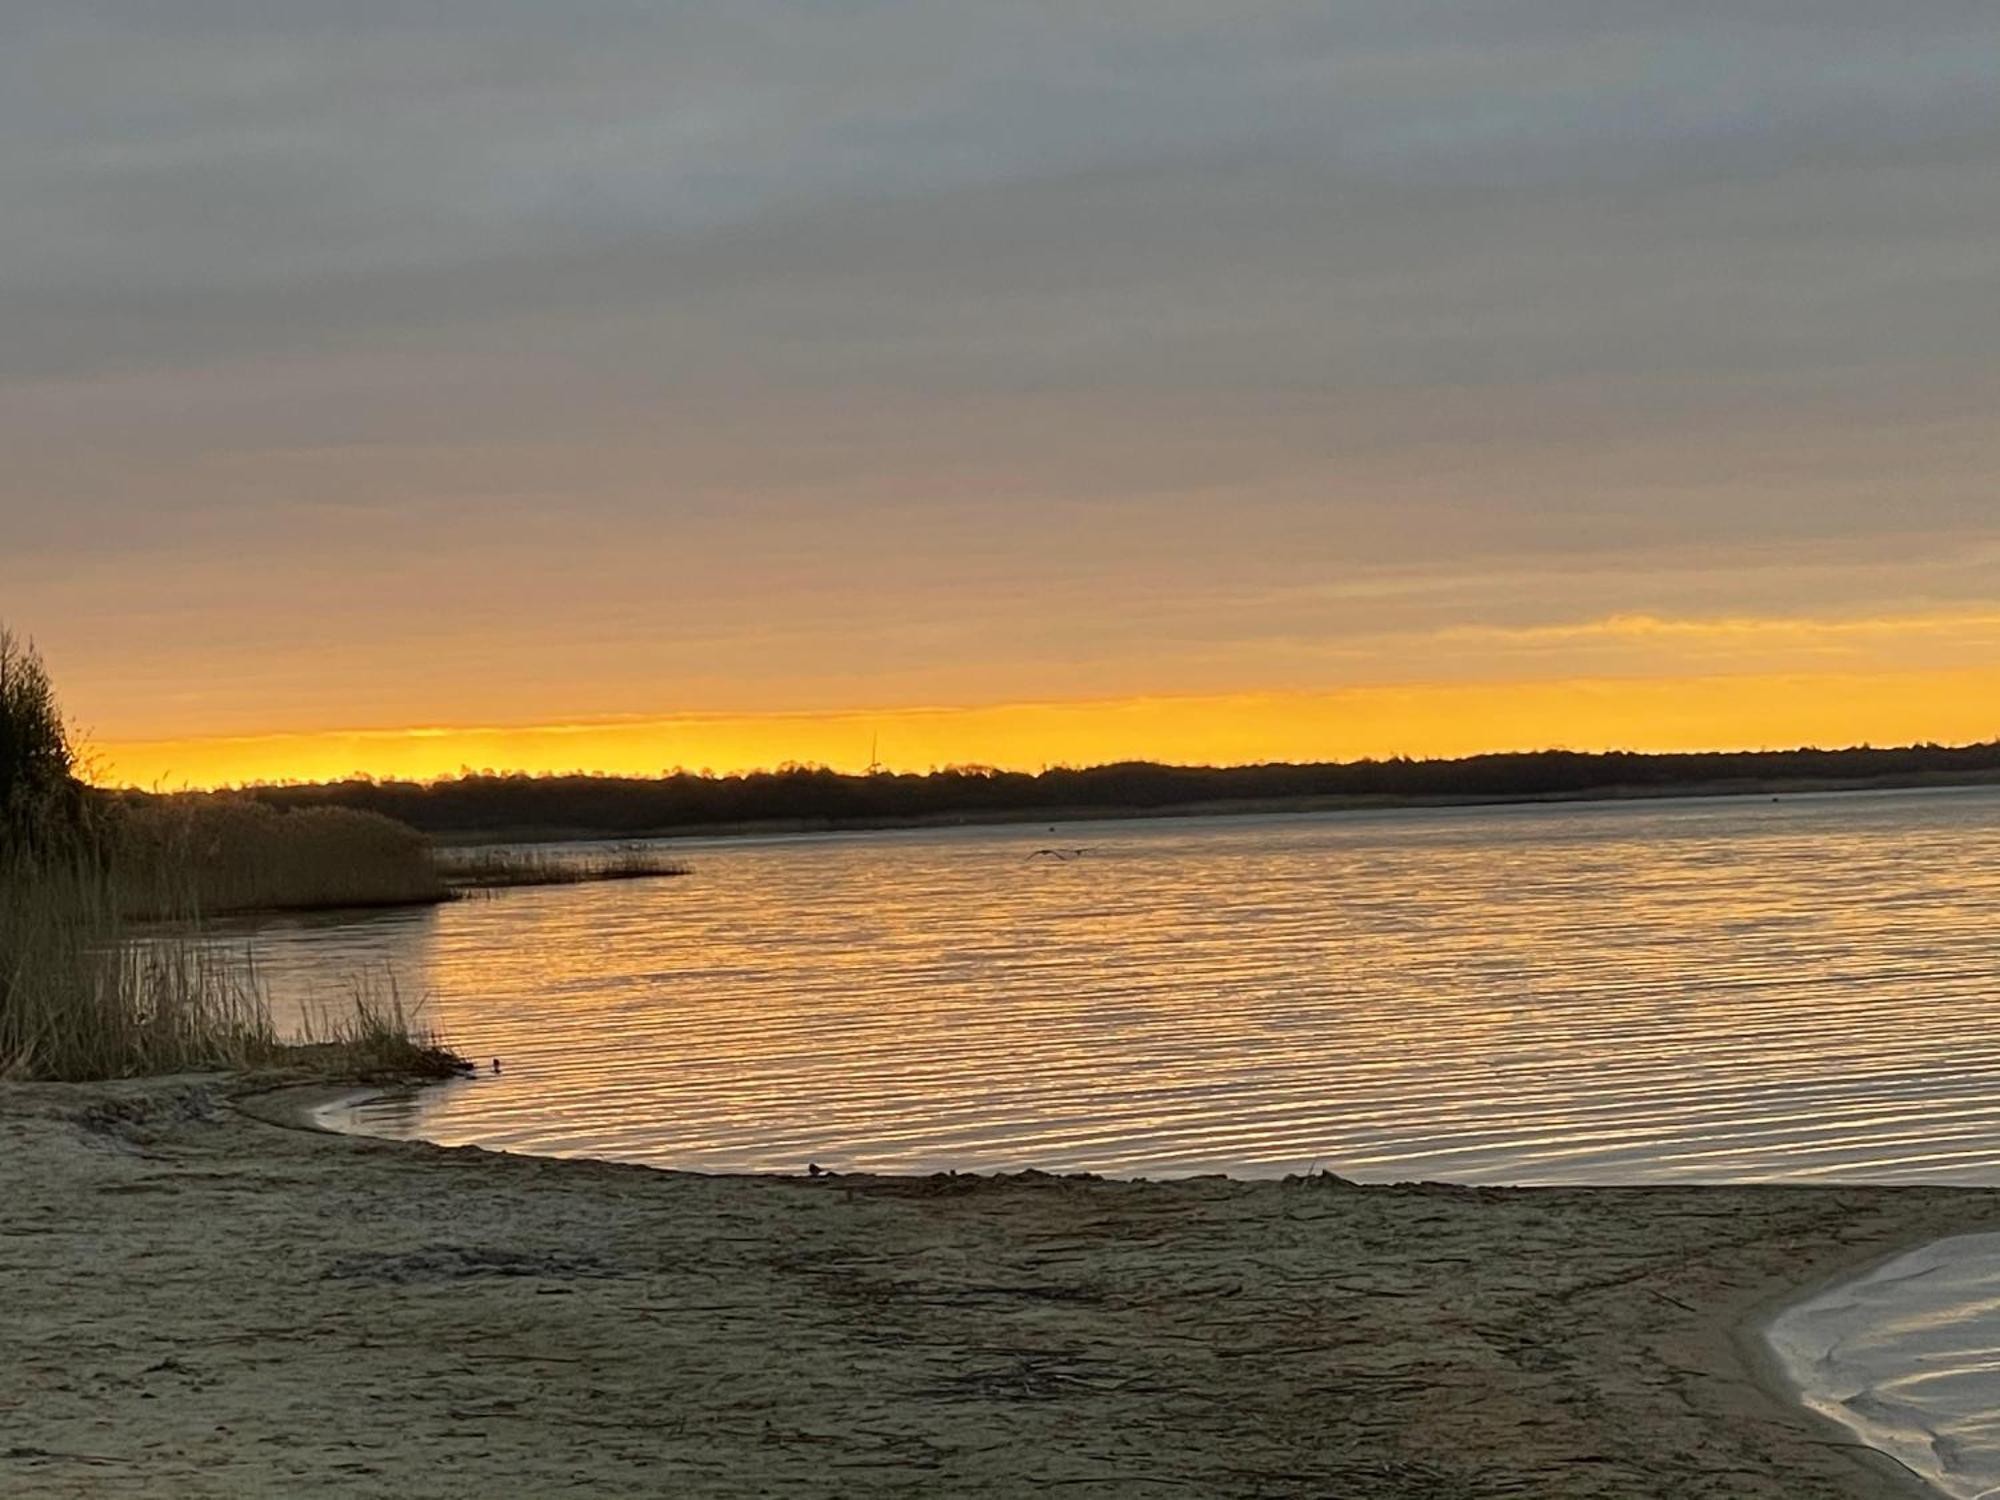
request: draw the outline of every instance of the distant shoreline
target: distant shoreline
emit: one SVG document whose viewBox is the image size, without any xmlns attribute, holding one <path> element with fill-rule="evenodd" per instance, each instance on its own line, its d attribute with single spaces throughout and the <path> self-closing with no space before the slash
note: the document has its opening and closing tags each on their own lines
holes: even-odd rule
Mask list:
<svg viewBox="0 0 2000 1500">
<path fill-rule="evenodd" d="M 1209 766 L 1134 761 L 1026 772 L 967 765 L 917 772 L 850 773 L 803 765 L 728 775 L 674 771 L 648 777 L 591 774 L 533 775 L 475 771 L 436 781 L 380 781 L 361 775 L 339 782 L 260 785 L 213 792 L 158 793 L 105 789 L 98 795 L 139 814 L 161 805 L 240 807 L 245 802 L 276 813 L 334 811 L 377 815 L 449 845 L 590 840 L 605 841 L 882 830 L 1157 817 L 1302 813 L 1955 787 L 2000 784 L 2000 740 L 1976 744 L 1684 753 L 1535 751 L 1427 760 L 1406 759 Z"/>
<path fill-rule="evenodd" d="M 2000 787 L 2000 771 L 1834 779 L 1778 778 L 1755 782 L 1690 783 L 1672 786 L 1633 786 L 1500 795 L 1378 796 L 1339 795 L 1268 798 L 1214 798 L 1155 806 L 1060 807 L 944 812 L 899 817 L 759 819 L 614 831 L 583 826 L 559 827 L 532 824 L 489 830 L 454 830 L 432 833 L 433 842 L 444 848 L 482 845 L 726 838 L 1109 822 L 1198 817 L 1277 816 L 1322 813 L 1644 802 Z"/>
</svg>

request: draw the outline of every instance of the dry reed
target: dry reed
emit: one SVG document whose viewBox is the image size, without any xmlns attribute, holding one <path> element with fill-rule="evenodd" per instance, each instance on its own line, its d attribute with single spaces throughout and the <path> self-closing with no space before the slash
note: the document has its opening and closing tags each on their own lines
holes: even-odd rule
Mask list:
<svg viewBox="0 0 2000 1500">
<path fill-rule="evenodd" d="M 0 859 L 0 1078 L 79 1080 L 217 1070 L 302 1069 L 323 1076 L 369 1078 L 385 1075 L 434 1077 L 465 1070 L 394 993 L 356 986 L 344 1007 L 324 1007 L 308 1019 L 301 1041 L 280 1036 L 251 963 L 186 922 L 132 929 L 113 875 L 86 852 Z"/>
<path fill-rule="evenodd" d="M 250 965 L 202 936 L 202 914 L 254 907 L 319 906 L 441 899 L 445 893 L 421 836 L 384 818 L 333 809 L 283 816 L 236 799 L 202 798 L 113 802 L 88 792 L 75 776 L 76 756 L 47 673 L 34 649 L 0 626 L 0 1078 L 78 1080 L 245 1067 L 305 1067 L 332 1077 L 392 1072 L 435 1076 L 464 1066 L 417 1027 L 392 990 L 386 999 L 357 990 L 350 1011 L 320 1018 L 321 1036 L 300 1047 L 280 1039 Z M 166 919 L 160 927 L 134 932 L 134 916 Z"/>
<path fill-rule="evenodd" d="M 470 1065 L 446 1047 L 437 1033 L 420 1019 L 421 1004 L 406 1006 L 392 972 L 350 978 L 340 1003 L 310 1005 L 302 1018 L 300 1040 L 282 1049 L 282 1060 L 293 1064 L 312 1065 L 365 1080 L 381 1077 L 437 1077 L 470 1071 Z"/>
<path fill-rule="evenodd" d="M 645 844 L 627 844 L 608 851 L 573 853 L 491 847 L 436 851 L 435 860 L 441 876 L 452 886 L 466 891 L 682 876 L 690 872 L 688 866 Z"/>
<path fill-rule="evenodd" d="M 109 819 L 110 841 L 129 915 L 137 917 L 418 904 L 448 900 L 450 891 L 435 864 L 428 841 L 415 831 L 376 814 L 329 808 L 283 813 L 247 799 L 218 794 L 188 794 L 119 805 Z"/>
<path fill-rule="evenodd" d="M 170 934 L 134 937 L 124 929 L 114 882 L 86 850 L 8 856 L 0 880 L 0 1076 L 81 1079 L 247 1066 L 268 1060 L 276 1044 L 267 1015 L 248 975 L 213 946 Z"/>
</svg>

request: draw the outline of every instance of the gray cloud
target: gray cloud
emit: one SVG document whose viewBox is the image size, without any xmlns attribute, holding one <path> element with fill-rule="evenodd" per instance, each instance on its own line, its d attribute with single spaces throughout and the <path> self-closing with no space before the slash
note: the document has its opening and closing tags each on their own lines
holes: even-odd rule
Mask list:
<svg viewBox="0 0 2000 1500">
<path fill-rule="evenodd" d="M 794 556 L 833 557 L 920 641 L 1047 586 L 1051 635 L 1088 625 L 1083 577 L 1212 600 L 1216 630 L 1337 642 L 1360 618 L 1298 615 L 1298 589 L 1333 572 L 1420 567 L 1536 577 L 1579 557 L 1599 571 L 1572 597 L 1411 586 L 1409 624 L 1603 610 L 1620 591 L 1661 606 L 1835 608 L 1922 597 L 1925 557 L 1949 601 L 2000 581 L 1964 539 L 1993 535 L 1992 351 L 2000 345 L 2000 14 L 1986 3 L 1342 3 L 658 3 L 88 3 L 11 4 L 0 24 L 0 498 L 0 586 L 63 613 L 120 607 L 84 562 L 241 542 L 277 571 L 385 536 L 480 567 L 618 576 L 610 558 L 701 542 L 739 595 L 779 576 L 834 621 L 855 597 Z M 1763 564 L 1716 572 L 1716 548 L 1811 547 L 1911 558 L 1894 573 L 1819 568 L 1778 592 Z M 1061 589 L 1033 547 L 1037 535 L 1061 539 Z M 153 610 L 196 607 L 150 583 Z M 924 585 L 880 558 L 924 559 Z"/>
<path fill-rule="evenodd" d="M 11 7 L 0 92 L 10 196 L 5 262 L 12 289 L 89 287 L 109 273 L 130 284 L 233 289 L 372 278 L 644 242 L 662 247 L 775 215 L 1146 167 L 1221 185 L 1246 162 L 1288 163 L 1344 184 L 1645 188 L 1665 181 L 1761 178 L 1822 162 L 1980 161 L 2000 122 L 1991 58 L 2000 25 L 1980 4 L 1902 6 L 1885 26 L 1878 6 L 1490 5 L 1168 5 L 782 4 L 541 6 L 471 3 L 328 9 L 281 0 L 256 7 L 174 3 Z"/>
</svg>

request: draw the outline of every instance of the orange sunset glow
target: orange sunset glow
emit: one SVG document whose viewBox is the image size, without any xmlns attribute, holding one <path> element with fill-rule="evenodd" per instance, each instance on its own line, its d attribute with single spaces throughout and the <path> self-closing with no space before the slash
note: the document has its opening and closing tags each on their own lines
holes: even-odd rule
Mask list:
<svg viewBox="0 0 2000 1500">
<path fill-rule="evenodd" d="M 729 773 L 799 761 L 857 772 L 876 762 L 899 771 L 972 764 L 1024 770 L 1140 759 L 1214 765 L 1410 756 L 1441 757 L 1549 747 L 1654 751 L 1979 741 L 1996 737 L 2000 668 L 1893 676 L 1758 676 L 1735 679 L 1589 680 L 1356 689 L 1326 694 L 1272 694 L 821 714 L 673 718 L 487 728 L 417 728 L 292 733 L 104 745 L 96 772 L 105 783 L 167 788 L 224 786 L 287 779 L 334 780 L 355 774 L 426 780 L 477 770 L 654 775 L 677 768 Z"/>
<path fill-rule="evenodd" d="M 104 783 L 171 788 L 369 776 L 427 780 L 473 770 L 651 775 L 678 768 L 724 773 L 803 762 L 858 772 L 872 763 L 903 771 L 972 764 L 1025 770 L 1143 758 L 1212 765 L 1404 756 L 1437 757 L 1544 748 L 1664 751 L 1980 741 L 2000 736 L 1999 614 L 1964 613 L 1843 621 L 1727 619 L 1702 622 L 1635 617 L 1509 631 L 1469 626 L 1367 646 L 1384 664 L 1457 672 L 1458 680 L 1371 682 L 1335 689 L 1286 688 L 960 706 L 889 704 L 870 708 L 583 715 L 564 723 L 388 723 L 363 728 L 278 726 L 241 734 L 99 740 L 93 772 Z"/>
</svg>

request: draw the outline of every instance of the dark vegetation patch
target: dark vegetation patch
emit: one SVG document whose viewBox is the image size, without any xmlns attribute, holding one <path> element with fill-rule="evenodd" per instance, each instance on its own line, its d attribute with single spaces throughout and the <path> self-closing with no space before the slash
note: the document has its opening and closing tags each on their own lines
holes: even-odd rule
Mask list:
<svg viewBox="0 0 2000 1500">
<path fill-rule="evenodd" d="M 202 919 L 220 910 L 439 898 L 444 892 L 423 836 L 373 812 L 327 807 L 287 813 L 247 799 L 131 800 L 106 796 L 83 785 L 77 755 L 46 669 L 34 648 L 0 627 L 0 1077 L 72 1081 L 269 1067 L 303 1068 L 332 1076 L 433 1076 L 460 1066 L 390 993 L 385 998 L 357 988 L 350 1008 L 319 1015 L 304 1048 L 279 1038 L 251 967 L 203 936 Z M 141 918 L 161 925 L 137 930 Z"/>
<path fill-rule="evenodd" d="M 469 838 L 542 833 L 620 837 L 761 824 L 811 828 L 1129 814 L 1188 808 L 1253 809 L 1312 803 L 1484 801 L 1942 783 L 2000 779 L 2000 744 L 1677 754 L 1534 752 L 1436 760 L 1397 759 L 1219 768 L 1130 763 L 1026 773 L 960 766 L 921 774 L 845 774 L 810 766 L 725 776 L 677 773 L 656 778 L 478 773 L 429 783 L 359 779 L 330 784 L 257 786 L 243 794 L 273 808 L 291 811 L 332 807 L 374 812 L 437 836 Z"/>
</svg>

